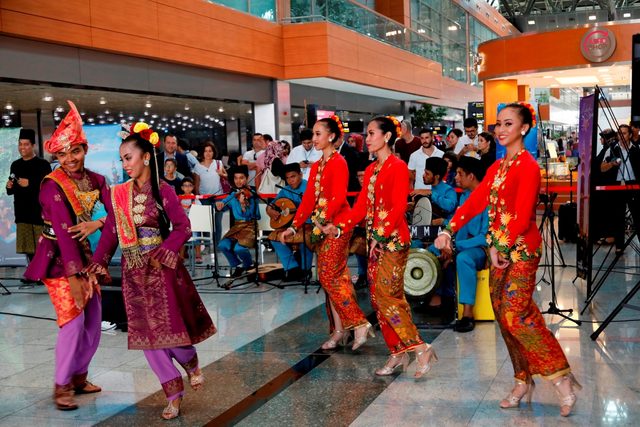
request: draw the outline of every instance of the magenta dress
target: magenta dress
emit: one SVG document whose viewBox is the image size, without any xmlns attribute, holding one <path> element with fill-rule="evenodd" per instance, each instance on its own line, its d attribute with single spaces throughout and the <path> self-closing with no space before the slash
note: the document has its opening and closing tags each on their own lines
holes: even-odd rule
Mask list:
<svg viewBox="0 0 640 427">
<path fill-rule="evenodd" d="M 190 223 L 173 188 L 164 182 L 160 183 L 160 192 L 165 210 L 172 225 L 172 230 L 166 239 L 161 240 L 159 227 L 159 215 L 149 181 L 139 189 L 133 183 L 133 210 L 140 250 L 143 256 L 143 265 L 139 267 L 130 266 L 126 257 L 122 256 L 122 287 L 128 322 L 128 348 L 143 350 L 152 368 L 158 377 L 169 400 L 182 395 L 183 391 L 181 376 L 170 360 L 175 358 L 189 374 L 197 368 L 197 355 L 193 346 L 216 333 L 216 329 L 178 253 L 180 249 L 191 236 Z M 94 255 L 94 261 L 101 267 L 92 266 L 92 270 L 98 273 L 105 271 L 118 245 L 118 239 L 114 214 L 118 214 L 118 206 L 114 206 L 106 221 L 99 244 Z M 162 269 L 153 268 L 150 263 L 152 257 L 162 264 Z"/>
<path fill-rule="evenodd" d="M 91 261 L 91 252 L 88 240 L 80 241 L 74 239 L 67 229 L 81 221 L 90 221 L 94 203 L 87 203 L 82 214 L 76 215 L 71 202 L 62 187 L 52 177 L 61 172 L 56 172 L 46 176 L 42 183 L 39 198 L 42 209 L 42 215 L 45 225 L 43 235 L 39 239 L 35 254 L 24 275 L 27 279 L 44 282 L 49 293 L 56 312 L 59 328 L 55 351 L 55 383 L 59 386 L 84 384 L 90 362 L 100 343 L 101 303 L 99 292 L 96 292 L 83 309 L 78 309 L 73 302 L 67 278 L 81 272 Z M 109 189 L 103 176 L 85 169 L 83 173 L 67 174 L 71 180 L 62 185 L 75 195 L 75 188 L 85 194 L 93 194 L 91 200 L 99 199 L 110 212 L 110 202 Z"/>
</svg>

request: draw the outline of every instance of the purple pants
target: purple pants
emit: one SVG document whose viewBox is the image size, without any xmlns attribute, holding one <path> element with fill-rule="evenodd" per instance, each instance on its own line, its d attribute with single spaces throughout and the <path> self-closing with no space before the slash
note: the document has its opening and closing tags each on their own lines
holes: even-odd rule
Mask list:
<svg viewBox="0 0 640 427">
<path fill-rule="evenodd" d="M 193 373 L 198 367 L 198 362 L 196 348 L 192 345 L 187 346 L 177 347 L 167 349 L 145 350 L 143 352 L 150 366 L 158 378 L 169 401 L 174 400 L 184 395 L 184 386 L 180 372 L 173 363 L 173 358 L 184 368 L 187 373 Z"/>
<path fill-rule="evenodd" d="M 96 292 L 88 302 L 82 313 L 59 329 L 55 352 L 55 383 L 59 385 L 65 385 L 70 384 L 73 376 L 87 373 L 90 362 L 99 345 L 101 333 L 101 301 Z"/>
</svg>

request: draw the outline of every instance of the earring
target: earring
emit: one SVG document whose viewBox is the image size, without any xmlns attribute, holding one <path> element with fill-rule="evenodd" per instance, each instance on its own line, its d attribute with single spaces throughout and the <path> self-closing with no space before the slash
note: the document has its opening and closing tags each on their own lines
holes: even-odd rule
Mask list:
<svg viewBox="0 0 640 427">
<path fill-rule="evenodd" d="M 329 138 L 329 142 L 333 142 L 333 138 Z"/>
<path fill-rule="evenodd" d="M 521 131 L 521 135 L 523 136 L 527 133 L 525 131 Z"/>
<path fill-rule="evenodd" d="M 386 143 L 388 143 L 389 140 L 385 138 L 384 141 Z"/>
<path fill-rule="evenodd" d="M 149 166 L 149 160 L 145 159 L 143 162 L 144 166 Z"/>
</svg>

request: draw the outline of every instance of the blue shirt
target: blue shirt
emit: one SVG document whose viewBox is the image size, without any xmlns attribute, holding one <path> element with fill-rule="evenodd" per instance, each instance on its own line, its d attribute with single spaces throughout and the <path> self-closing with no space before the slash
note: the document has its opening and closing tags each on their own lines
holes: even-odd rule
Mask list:
<svg viewBox="0 0 640 427">
<path fill-rule="evenodd" d="M 290 199 L 296 207 L 299 207 L 301 203 L 304 192 L 305 193 L 307 186 L 307 180 L 303 179 L 300 185 L 297 189 L 293 189 L 292 187 L 287 184 L 284 188 L 279 191 L 277 195 L 273 201 L 274 202 L 282 198 Z M 310 217 L 305 223 L 311 223 Z"/>
<path fill-rule="evenodd" d="M 242 208 L 240 202 L 236 197 L 236 192 L 230 194 L 222 201 L 225 205 L 222 211 L 231 210 L 233 217 L 238 221 L 251 221 L 254 219 L 260 219 L 260 213 L 258 207 L 257 209 L 256 200 L 254 196 L 250 197 L 248 206 L 243 213 Z"/>
<path fill-rule="evenodd" d="M 482 248 L 487 246 L 486 237 L 489 221 L 487 208 L 481 213 L 475 216 L 456 233 L 456 241 L 455 239 L 456 249 L 459 251 L 470 249 L 475 247 Z M 472 192 L 466 189 L 462 194 L 460 200 L 460 206 L 462 206 Z"/>
<path fill-rule="evenodd" d="M 445 212 L 445 219 L 449 220 L 452 218 L 457 206 L 457 195 L 455 190 L 447 183 L 441 181 L 439 184 L 432 186 L 431 202 L 435 204 Z"/>
</svg>

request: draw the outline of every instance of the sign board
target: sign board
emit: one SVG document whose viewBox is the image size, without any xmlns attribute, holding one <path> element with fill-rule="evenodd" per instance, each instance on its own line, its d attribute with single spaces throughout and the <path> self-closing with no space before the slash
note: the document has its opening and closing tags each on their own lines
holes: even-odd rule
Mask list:
<svg viewBox="0 0 640 427">
<path fill-rule="evenodd" d="M 468 110 L 468 117 L 474 118 L 479 121 L 484 121 L 484 102 L 469 102 L 467 112 Z"/>
<path fill-rule="evenodd" d="M 599 27 L 589 28 L 581 40 L 580 49 L 582 54 L 588 61 L 596 63 L 604 62 L 610 58 L 616 49 L 616 41 L 614 33 L 608 30 Z"/>
</svg>

